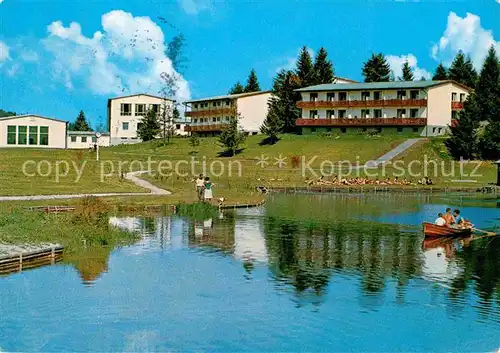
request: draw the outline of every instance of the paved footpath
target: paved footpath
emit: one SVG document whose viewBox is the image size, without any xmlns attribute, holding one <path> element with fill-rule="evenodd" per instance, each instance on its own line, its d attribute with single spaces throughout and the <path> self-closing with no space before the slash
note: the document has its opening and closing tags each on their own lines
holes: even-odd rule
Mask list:
<svg viewBox="0 0 500 353">
<path fill-rule="evenodd" d="M 44 200 L 66 199 L 79 198 L 90 196 L 101 197 L 124 196 L 147 196 L 166 195 L 170 195 L 171 192 L 157 187 L 145 180 L 139 178 L 138 175 L 147 173 L 150 171 L 138 171 L 125 174 L 125 179 L 130 180 L 138 186 L 150 190 L 150 192 L 136 193 L 98 193 L 78 194 L 56 195 L 39 195 L 25 196 L 27 195 L 19 196 L 0 196 L 0 201 L 21 201 Z"/>
<path fill-rule="evenodd" d="M 373 161 L 369 161 L 364 165 L 368 168 L 376 168 L 381 165 L 389 161 L 410 148 L 417 143 L 426 139 L 424 138 L 413 138 L 407 140 L 388 152 L 377 159 Z"/>
</svg>

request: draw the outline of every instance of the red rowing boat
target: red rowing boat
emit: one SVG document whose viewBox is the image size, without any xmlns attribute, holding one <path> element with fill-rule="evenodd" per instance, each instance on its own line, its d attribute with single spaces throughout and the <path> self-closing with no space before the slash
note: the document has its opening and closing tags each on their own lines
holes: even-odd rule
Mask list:
<svg viewBox="0 0 500 353">
<path fill-rule="evenodd" d="M 468 236 L 472 234 L 472 229 L 462 229 L 454 228 L 443 226 L 436 225 L 431 223 L 423 222 L 423 228 L 424 234 L 428 237 L 453 237 Z"/>
</svg>

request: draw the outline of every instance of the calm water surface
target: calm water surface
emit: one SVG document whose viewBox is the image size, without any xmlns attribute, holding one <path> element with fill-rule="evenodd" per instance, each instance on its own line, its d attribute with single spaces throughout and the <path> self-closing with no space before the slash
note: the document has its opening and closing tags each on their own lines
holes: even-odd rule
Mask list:
<svg viewBox="0 0 500 353">
<path fill-rule="evenodd" d="M 431 220 L 447 206 L 459 206 L 466 217 L 472 219 L 478 228 L 500 227 L 500 204 L 495 200 L 478 200 L 455 196 L 425 197 L 394 195 L 373 196 L 353 195 L 300 195 L 271 197 L 265 207 L 240 211 L 205 221 L 196 221 L 174 217 L 112 217 L 109 223 L 141 232 L 141 239 L 135 244 L 110 251 L 96 251 L 95 256 L 75 264 L 60 264 L 0 277 L 0 351 L 274 351 L 492 351 L 500 347 L 500 237 L 446 242 L 424 242 L 420 227 L 422 220 Z"/>
</svg>

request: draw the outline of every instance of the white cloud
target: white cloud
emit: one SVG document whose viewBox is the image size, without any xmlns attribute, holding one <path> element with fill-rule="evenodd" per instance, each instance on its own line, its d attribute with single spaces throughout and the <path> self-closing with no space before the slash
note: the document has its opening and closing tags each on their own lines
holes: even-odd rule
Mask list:
<svg viewBox="0 0 500 353">
<path fill-rule="evenodd" d="M 3 41 L 0 41 L 0 63 L 9 59 L 10 59 L 9 48 Z"/>
<path fill-rule="evenodd" d="M 9 77 L 13 77 L 17 74 L 21 67 L 22 66 L 18 63 L 14 63 L 11 68 L 7 70 L 7 74 Z"/>
<path fill-rule="evenodd" d="M 37 62 L 39 61 L 39 57 L 38 53 L 34 51 L 29 49 L 24 49 L 26 50 L 21 51 L 19 55 L 22 60 L 28 62 Z"/>
<path fill-rule="evenodd" d="M 432 74 L 425 69 L 418 67 L 418 61 L 414 54 L 409 54 L 407 55 L 403 55 L 399 56 L 389 55 L 386 57 L 391 69 L 394 73 L 395 79 L 402 76 L 402 66 L 407 60 L 413 72 L 415 80 L 419 80 L 422 77 L 429 79 L 432 77 Z"/>
<path fill-rule="evenodd" d="M 279 60 L 280 64 L 278 66 L 272 74 L 273 75 L 278 72 L 282 70 L 292 70 L 296 69 L 297 61 L 297 59 L 302 49 L 302 47 L 301 47 L 297 49 L 296 54 L 295 56 L 286 57 L 282 59 Z M 307 48 L 307 50 L 312 58 L 314 58 L 315 54 L 315 53 L 311 48 Z"/>
<path fill-rule="evenodd" d="M 0 0 L 0 5 L 3 1 L 4 0 Z"/>
<path fill-rule="evenodd" d="M 448 16 L 447 27 L 438 43 L 433 46 L 431 50 L 431 55 L 435 60 L 444 62 L 448 67 L 457 53 L 461 50 L 465 53 L 470 55 L 474 65 L 477 69 L 481 67 L 485 56 L 490 46 L 494 45 L 499 52 L 500 48 L 500 43 L 494 39 L 492 31 L 484 29 L 481 25 L 479 16 L 469 13 L 463 18 L 459 16 L 454 12 L 450 12 Z"/>
<path fill-rule="evenodd" d="M 88 88 L 98 94 L 114 94 L 146 92 L 157 95 L 162 86 L 161 74 L 175 75 L 178 79 L 176 97 L 181 100 L 190 99 L 190 91 L 188 82 L 174 70 L 171 60 L 164 54 L 166 48 L 164 35 L 162 29 L 148 17 L 135 17 L 131 14 L 120 10 L 115 10 L 103 15 L 101 20 L 102 26 L 102 31 L 97 31 L 90 37 L 83 36 L 80 24 L 73 22 L 66 28 L 60 20 L 52 23 L 47 27 L 49 34 L 43 41 L 45 47 L 54 57 L 54 76 L 63 82 L 68 89 L 73 89 L 75 79 L 84 79 Z"/>
<path fill-rule="evenodd" d="M 207 10 L 211 10 L 212 6 L 211 0 L 178 0 L 179 5 L 180 5 L 185 12 L 190 15 L 195 15 L 201 12 Z"/>
</svg>

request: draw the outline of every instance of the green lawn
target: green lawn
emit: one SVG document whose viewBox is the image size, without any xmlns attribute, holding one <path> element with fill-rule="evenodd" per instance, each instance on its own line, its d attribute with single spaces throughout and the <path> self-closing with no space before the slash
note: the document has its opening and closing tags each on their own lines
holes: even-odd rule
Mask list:
<svg viewBox="0 0 500 353">
<path fill-rule="evenodd" d="M 249 203 L 261 200 L 263 196 L 255 189 L 259 184 L 268 187 L 304 187 L 307 180 L 319 177 L 320 169 L 327 172 L 331 170 L 330 164 L 345 161 L 363 164 L 369 160 L 376 159 L 405 140 L 405 136 L 390 135 L 378 137 L 354 135 L 335 137 L 284 135 L 276 145 L 260 145 L 263 136 L 249 136 L 240 153 L 233 157 L 219 157 L 223 150 L 216 138 L 200 138 L 201 143 L 194 154 L 189 144 L 189 138 L 176 138 L 165 146 L 158 141 L 129 145 L 101 148 L 101 164 L 95 162 L 95 154 L 87 151 L 12 149 L 0 149 L 0 195 L 18 195 L 123 192 L 142 192 L 146 191 L 121 178 L 121 174 L 133 170 L 148 169 L 148 160 L 154 173 L 142 177 L 158 186 L 172 191 L 173 195 L 164 196 L 116 197 L 106 199 L 112 203 L 160 204 L 195 201 L 193 176 L 202 173 L 209 175 L 215 184 L 214 197 L 225 197 L 228 203 Z M 418 144 L 396 159 L 406 167 L 413 160 L 424 162 L 424 158 L 442 163 L 445 173 L 452 167 L 458 168 L 459 164 L 450 160 L 442 139 L 430 139 Z M 440 186 L 475 186 L 494 181 L 496 177 L 496 169 L 491 163 L 483 162 L 477 172 L 480 176 L 475 177 L 447 176 L 439 169 L 436 176 L 428 175 Z M 60 177 L 53 173 L 47 176 L 29 176 L 23 174 L 23 165 L 26 161 L 43 162 L 41 171 L 46 173 L 49 163 L 54 171 L 59 160 Z M 56 200 L 35 202 L 39 204 L 71 204 L 75 201 Z M 396 171 L 391 165 L 385 168 L 386 177 L 391 177 Z M 412 166 L 412 171 L 424 175 L 424 167 Z M 255 164 L 261 156 L 267 159 L 264 167 Z M 31 162 L 27 169 L 28 173 L 36 173 L 35 165 Z M 470 173 L 475 165 L 469 164 L 464 167 L 464 171 Z M 407 173 L 402 176 L 416 182 L 418 177 L 413 177 Z M 277 158 L 281 158 L 287 164 L 277 166 Z M 81 170 L 84 166 L 79 181 L 75 166 Z M 472 179 L 478 182 L 456 182 L 461 179 Z"/>
</svg>

